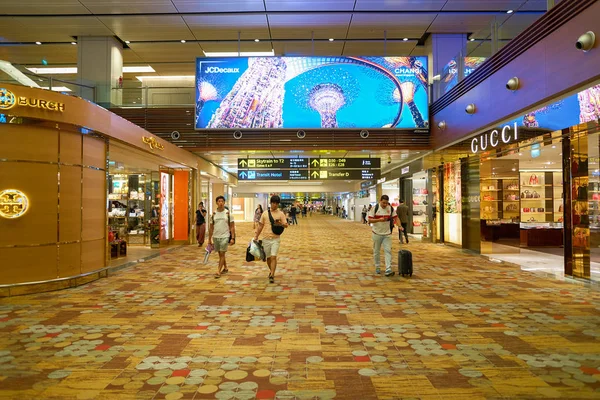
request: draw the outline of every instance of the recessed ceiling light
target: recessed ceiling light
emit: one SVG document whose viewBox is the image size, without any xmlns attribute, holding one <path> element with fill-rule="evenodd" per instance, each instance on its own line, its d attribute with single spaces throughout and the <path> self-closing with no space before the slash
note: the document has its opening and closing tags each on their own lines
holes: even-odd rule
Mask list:
<svg viewBox="0 0 600 400">
<path fill-rule="evenodd" d="M 475 38 L 471 38 L 470 40 L 471 42 L 475 41 Z"/>
<path fill-rule="evenodd" d="M 330 43 L 331 42 L 334 41 L 334 38 L 329 38 Z"/>
<path fill-rule="evenodd" d="M 127 40 L 125 42 L 126 44 L 130 44 L 131 42 Z"/>
<path fill-rule="evenodd" d="M 181 40 L 181 43 L 186 43 L 186 40 Z"/>
<path fill-rule="evenodd" d="M 35 44 L 37 45 L 41 45 L 42 43 L 38 41 L 36 41 Z"/>
<path fill-rule="evenodd" d="M 511 8 L 511 10 L 509 10 L 505 13 L 509 14 L 512 14 L 514 12 Z"/>
<path fill-rule="evenodd" d="M 557 147 L 554 145 L 552 145 L 553 150 L 555 148 Z"/>
<path fill-rule="evenodd" d="M 260 39 L 257 38 L 256 40 L 255 38 L 255 42 L 260 42 Z"/>
<path fill-rule="evenodd" d="M 77 45 L 77 42 L 71 42 L 72 45 Z"/>
<path fill-rule="evenodd" d="M 403 41 L 408 41 L 409 39 L 408 38 L 404 38 Z"/>
</svg>

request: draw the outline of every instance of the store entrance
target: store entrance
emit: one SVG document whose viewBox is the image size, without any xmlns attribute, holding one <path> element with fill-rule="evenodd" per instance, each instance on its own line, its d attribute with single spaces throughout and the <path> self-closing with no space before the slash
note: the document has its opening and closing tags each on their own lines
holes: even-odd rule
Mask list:
<svg viewBox="0 0 600 400">
<path fill-rule="evenodd" d="M 546 143 L 542 146 L 538 143 L 526 144 L 499 158 L 483 159 L 480 166 L 481 176 L 480 192 L 481 206 L 481 252 L 493 258 L 524 265 L 523 269 L 559 274 L 564 273 L 564 231 L 562 155 L 562 142 L 560 138 Z"/>
</svg>

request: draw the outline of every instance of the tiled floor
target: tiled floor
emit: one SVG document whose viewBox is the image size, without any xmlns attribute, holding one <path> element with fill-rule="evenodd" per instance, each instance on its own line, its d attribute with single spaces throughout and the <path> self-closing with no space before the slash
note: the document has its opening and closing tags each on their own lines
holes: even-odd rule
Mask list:
<svg viewBox="0 0 600 400">
<path fill-rule="evenodd" d="M 251 224 L 238 224 L 238 245 L 230 249 L 229 262 L 230 274 L 214 280 L 216 257 L 211 257 L 209 266 L 201 264 L 203 250 L 193 246 L 176 250 L 83 287 L 57 292 L 3 299 L 0 305 L 0 398 L 17 399 L 291 399 L 532 399 L 541 398 L 600 399 L 600 292 L 583 286 L 541 277 L 506 264 L 499 264 L 440 245 L 409 243 L 416 264 L 413 278 L 375 276 L 371 260 L 371 236 L 368 226 L 327 216 L 314 216 L 287 230 L 281 247 L 280 270 L 275 284 L 268 284 L 265 264 L 243 262 Z"/>
</svg>

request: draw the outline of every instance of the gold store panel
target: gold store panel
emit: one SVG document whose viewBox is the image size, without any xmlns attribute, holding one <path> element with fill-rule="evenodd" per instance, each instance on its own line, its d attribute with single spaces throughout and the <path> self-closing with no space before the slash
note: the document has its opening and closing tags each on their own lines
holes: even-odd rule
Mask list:
<svg viewBox="0 0 600 400">
<path fill-rule="evenodd" d="M 58 166 L 54 164 L 44 164 L 9 162 L 0 162 L 0 184 L 3 189 L 16 189 L 24 193 L 29 201 L 28 210 L 23 216 L 13 219 L 0 218 L 0 246 L 15 245 L 37 245 L 57 242 L 57 222 Z"/>
<path fill-rule="evenodd" d="M 95 170 L 83 168 L 83 183 L 82 204 L 83 208 L 82 215 L 82 240 L 87 241 L 105 238 L 106 214 L 106 192 L 105 185 L 106 175 L 104 171 Z"/>
<path fill-rule="evenodd" d="M 106 145 L 104 140 L 89 136 L 83 136 L 83 165 L 88 166 L 104 169 L 106 169 Z"/>
<path fill-rule="evenodd" d="M 81 272 L 81 243 L 73 243 L 71 244 L 61 244 L 59 247 L 59 254 L 58 277 L 62 278 L 67 277 L 79 275 Z"/>
<path fill-rule="evenodd" d="M 85 273 L 95 271 L 104 268 L 105 264 L 105 253 L 106 247 L 104 238 L 99 240 L 96 240 L 82 243 L 82 249 L 81 256 L 82 262 L 81 269 L 81 273 Z"/>
<path fill-rule="evenodd" d="M 81 167 L 67 166 L 60 166 L 60 196 L 59 219 L 59 242 L 68 242 L 79 241 L 81 238 L 81 221 L 82 217 L 81 206 L 81 194 L 82 190 L 81 181 L 82 171 Z"/>
<path fill-rule="evenodd" d="M 49 245 L 51 246 L 12 248 L 0 248 L 0 265 L 2 265 L 2 271 L 0 284 L 11 284 L 29 282 L 43 281 L 57 278 L 57 245 Z"/>
<path fill-rule="evenodd" d="M 60 135 L 60 159 L 61 163 L 71 164 L 76 165 L 82 165 L 82 136 L 80 133 L 63 130 L 61 130 Z"/>
<path fill-rule="evenodd" d="M 2 134 L 0 134 L 0 159 L 17 160 L 27 160 L 47 162 L 58 162 L 58 131 L 55 129 L 50 129 L 46 127 L 40 127 L 29 125 L 23 125 L 7 124 L 2 126 Z"/>
</svg>

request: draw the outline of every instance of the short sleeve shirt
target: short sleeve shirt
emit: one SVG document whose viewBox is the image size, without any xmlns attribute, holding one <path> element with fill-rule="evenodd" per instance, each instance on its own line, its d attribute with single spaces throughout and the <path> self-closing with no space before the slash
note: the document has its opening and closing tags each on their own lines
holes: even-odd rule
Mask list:
<svg viewBox="0 0 600 400">
<path fill-rule="evenodd" d="M 230 230 L 229 221 L 234 223 L 234 218 L 226 208 L 223 212 L 214 212 L 212 219 L 212 223 L 214 224 L 213 233 L 213 238 L 229 238 L 230 234 Z"/>
<path fill-rule="evenodd" d="M 271 227 L 271 223 L 269 217 L 269 211 L 264 211 L 261 217 L 260 222 L 263 226 L 263 230 L 262 231 L 264 239 L 275 239 L 280 238 L 280 235 L 273 234 Z M 276 212 L 271 211 L 271 215 L 273 216 L 274 222 L 278 220 L 283 224 L 287 223 L 286 216 L 281 210 L 274 211 Z"/>
<path fill-rule="evenodd" d="M 380 235 L 390 235 L 391 233 L 389 220 L 384 221 L 372 223 L 372 229 L 373 233 Z M 377 213 L 375 216 L 375 211 L 376 207 L 373 207 L 369 213 L 369 217 L 384 216 L 389 216 L 394 219 L 397 215 L 395 210 L 391 211 L 392 209 L 389 204 L 386 208 L 378 207 Z"/>
</svg>

